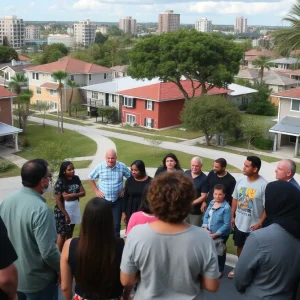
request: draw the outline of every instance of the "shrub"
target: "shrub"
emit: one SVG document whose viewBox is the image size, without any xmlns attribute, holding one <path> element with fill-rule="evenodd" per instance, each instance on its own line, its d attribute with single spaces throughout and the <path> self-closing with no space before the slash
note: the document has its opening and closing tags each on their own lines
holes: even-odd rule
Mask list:
<svg viewBox="0 0 300 300">
<path fill-rule="evenodd" d="M 259 149 L 264 150 L 271 150 L 273 146 L 273 140 L 269 139 L 270 138 L 259 137 L 255 137 L 252 142 L 252 145 Z"/>
<path fill-rule="evenodd" d="M 28 138 L 24 138 L 23 143 L 22 144 L 23 148 L 28 148 L 30 146 L 30 142 L 29 142 Z"/>
<path fill-rule="evenodd" d="M 0 168 L 0 173 L 3 173 L 8 171 L 14 168 L 14 164 L 11 163 L 11 162 L 4 160 L 2 161 L 1 159 Z"/>
</svg>

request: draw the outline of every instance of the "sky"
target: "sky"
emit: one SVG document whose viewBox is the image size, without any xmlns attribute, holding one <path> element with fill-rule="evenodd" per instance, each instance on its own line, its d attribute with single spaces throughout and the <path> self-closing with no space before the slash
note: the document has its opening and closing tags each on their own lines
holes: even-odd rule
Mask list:
<svg viewBox="0 0 300 300">
<path fill-rule="evenodd" d="M 166 10 L 174 10 L 175 13 L 181 13 L 181 24 L 194 24 L 196 20 L 205 17 L 211 20 L 213 24 L 233 25 L 236 17 L 243 16 L 248 18 L 248 25 L 288 26 L 288 23 L 282 22 L 282 18 L 286 16 L 293 4 L 297 0 L 227 0 L 219 1 L 213 0 L 209 1 L 161 0 L 1 0 L 0 13 L 0 18 L 9 15 L 14 15 L 27 21 L 77 21 L 87 19 L 98 22 L 118 22 L 120 18 L 127 16 L 131 16 L 136 19 L 138 23 L 149 22 L 157 22 L 158 18 L 158 14 Z"/>
</svg>

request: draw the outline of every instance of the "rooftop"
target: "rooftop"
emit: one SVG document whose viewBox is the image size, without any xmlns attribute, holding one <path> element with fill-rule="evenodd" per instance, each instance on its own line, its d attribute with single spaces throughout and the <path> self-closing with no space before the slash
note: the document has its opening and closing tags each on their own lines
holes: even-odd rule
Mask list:
<svg viewBox="0 0 300 300">
<path fill-rule="evenodd" d="M 126 72 L 129 66 L 130 65 L 118 65 L 116 66 L 110 68 L 110 69 L 118 72 Z"/>
<path fill-rule="evenodd" d="M 300 118 L 294 117 L 286 116 L 279 122 L 271 128 L 270 129 L 269 131 L 271 132 L 275 132 L 284 133 L 291 135 L 298 136 L 300 135 Z"/>
<path fill-rule="evenodd" d="M 2 86 L 0 86 L 0 98 L 3 98 L 16 97 L 16 94 L 15 94 L 4 87 Z"/>
<path fill-rule="evenodd" d="M 282 97 L 291 98 L 300 99 L 300 88 L 296 88 L 294 89 L 288 90 L 272 94 L 272 96 Z"/>
<path fill-rule="evenodd" d="M 229 93 L 230 96 L 235 96 L 249 94 L 258 92 L 257 90 L 240 85 L 236 84 L 229 84 L 228 87 L 228 89 L 232 90 Z"/>
<path fill-rule="evenodd" d="M 288 58 L 284 57 L 283 58 L 273 59 L 275 60 L 270 60 L 271 63 L 280 64 L 294 64 L 298 62 L 298 59 L 292 57 Z"/>
</svg>

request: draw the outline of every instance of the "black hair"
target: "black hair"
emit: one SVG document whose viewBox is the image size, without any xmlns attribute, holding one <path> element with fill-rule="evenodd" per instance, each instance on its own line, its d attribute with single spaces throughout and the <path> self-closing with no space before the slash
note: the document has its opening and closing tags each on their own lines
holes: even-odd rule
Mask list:
<svg viewBox="0 0 300 300">
<path fill-rule="evenodd" d="M 221 164 L 219 165 L 223 168 L 226 168 L 227 167 L 227 163 L 226 159 L 222 158 L 219 158 L 214 161 L 219 164 Z"/>
<path fill-rule="evenodd" d="M 73 166 L 73 163 L 70 161 L 63 161 L 61 164 L 59 173 L 58 177 L 59 179 L 63 179 L 65 176 L 65 172 L 68 166 L 71 165 Z"/>
<path fill-rule="evenodd" d="M 131 164 L 131 168 L 134 164 L 139 171 L 142 177 L 145 177 L 146 175 L 146 171 L 144 162 L 141 160 L 136 160 Z"/>
<path fill-rule="evenodd" d="M 162 161 L 164 167 L 166 168 L 166 161 L 169 156 L 171 158 L 176 162 L 175 169 L 180 170 L 181 170 L 181 167 L 178 159 L 175 154 L 171 153 L 169 153 L 166 155 L 165 156 Z"/>
<path fill-rule="evenodd" d="M 33 188 L 37 186 L 41 180 L 42 179 L 46 177 L 48 170 L 48 163 L 43 159 L 34 159 L 27 162 L 22 166 L 21 173 L 22 183 L 24 187 Z"/>
<path fill-rule="evenodd" d="M 258 172 L 256 173 L 258 173 L 261 167 L 261 159 L 259 157 L 255 156 L 249 156 L 248 155 L 247 160 L 251 162 L 252 167 L 257 168 L 258 170 Z"/>
<path fill-rule="evenodd" d="M 226 189 L 224 185 L 222 184 L 216 184 L 213 189 L 214 191 L 217 190 L 222 190 L 223 193 L 226 194 Z"/>
</svg>

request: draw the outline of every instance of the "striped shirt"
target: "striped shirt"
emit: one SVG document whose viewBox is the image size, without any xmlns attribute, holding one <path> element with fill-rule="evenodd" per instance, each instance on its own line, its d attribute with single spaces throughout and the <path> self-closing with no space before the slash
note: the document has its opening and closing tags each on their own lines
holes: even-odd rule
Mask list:
<svg viewBox="0 0 300 300">
<path fill-rule="evenodd" d="M 123 189 L 123 177 L 128 178 L 132 175 L 129 170 L 125 164 L 121 162 L 117 161 L 115 166 L 112 168 L 109 167 L 105 161 L 96 166 L 90 174 L 88 179 L 93 180 L 98 179 L 98 189 L 105 195 L 105 199 L 112 202 L 117 201 L 119 192 Z"/>
</svg>

